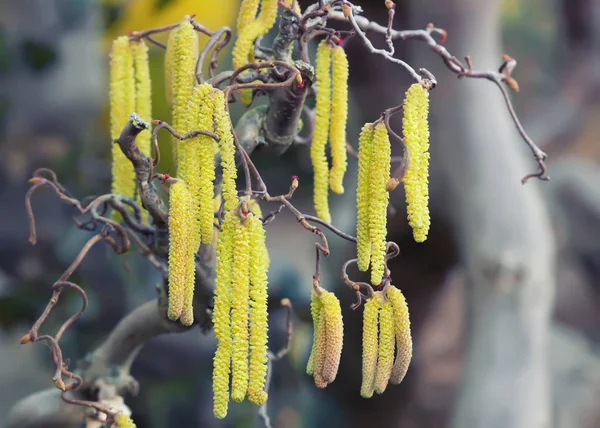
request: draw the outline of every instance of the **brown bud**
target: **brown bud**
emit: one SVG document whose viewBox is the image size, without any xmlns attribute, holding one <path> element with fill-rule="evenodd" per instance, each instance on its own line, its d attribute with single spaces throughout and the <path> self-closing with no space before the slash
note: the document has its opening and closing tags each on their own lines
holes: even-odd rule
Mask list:
<svg viewBox="0 0 600 428">
<path fill-rule="evenodd" d="M 345 3 L 343 3 L 342 6 L 342 12 L 347 19 L 352 12 L 352 10 L 351 6 Z"/>
<path fill-rule="evenodd" d="M 59 389 L 63 391 L 67 390 L 66 389 L 65 383 L 64 383 L 62 379 L 61 380 L 60 378 L 55 381 L 55 386 Z"/>
<path fill-rule="evenodd" d="M 387 9 L 391 9 L 395 8 L 395 5 L 393 1 L 389 0 L 385 0 L 385 5 Z"/>
<path fill-rule="evenodd" d="M 283 298 L 280 303 L 282 305 L 280 306 L 292 307 L 291 302 L 289 298 Z"/>
<path fill-rule="evenodd" d="M 399 185 L 400 181 L 398 178 L 394 177 L 390 177 L 387 182 L 386 185 L 386 191 L 389 192 L 393 191 L 398 185 Z"/>
<path fill-rule="evenodd" d="M 29 179 L 29 184 L 33 184 L 32 185 L 40 183 L 43 180 L 39 177 L 33 177 Z"/>
<path fill-rule="evenodd" d="M 513 78 L 509 76 L 504 79 L 504 80 L 509 87 L 516 92 L 519 92 L 519 85 L 517 81 Z"/>
<path fill-rule="evenodd" d="M 20 340 L 21 345 L 22 344 L 26 344 L 31 342 L 31 337 L 30 333 L 26 333 Z"/>
<path fill-rule="evenodd" d="M 293 177 L 292 175 L 292 180 L 291 187 L 294 191 L 295 190 L 297 189 L 299 184 L 298 178 L 299 177 L 294 175 Z"/>
</svg>

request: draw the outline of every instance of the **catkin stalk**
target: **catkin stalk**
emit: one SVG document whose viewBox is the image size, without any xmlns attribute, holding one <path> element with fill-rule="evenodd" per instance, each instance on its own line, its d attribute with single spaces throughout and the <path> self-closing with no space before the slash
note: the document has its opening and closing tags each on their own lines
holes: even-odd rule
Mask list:
<svg viewBox="0 0 600 428">
<path fill-rule="evenodd" d="M 330 75 L 331 45 L 324 39 L 319 45 L 317 49 L 316 64 L 316 84 L 317 88 L 316 105 L 316 113 L 312 143 L 311 144 L 311 159 L 313 167 L 314 181 L 314 204 L 317 216 L 330 224 L 331 218 L 328 202 L 328 178 L 329 174 L 328 169 L 328 164 L 325 149 L 327 143 L 331 109 L 331 79 Z"/>
</svg>

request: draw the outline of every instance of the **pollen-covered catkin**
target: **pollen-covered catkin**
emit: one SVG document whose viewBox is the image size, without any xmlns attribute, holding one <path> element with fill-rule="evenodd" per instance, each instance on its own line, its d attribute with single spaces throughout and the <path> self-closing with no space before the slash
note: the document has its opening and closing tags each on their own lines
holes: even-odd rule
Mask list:
<svg viewBox="0 0 600 428">
<path fill-rule="evenodd" d="M 332 163 L 329 175 L 329 180 L 331 189 L 334 193 L 341 194 L 344 192 L 343 181 L 347 166 L 346 133 L 346 127 L 348 107 L 348 62 L 344 48 L 338 45 L 332 49 L 331 55 L 332 67 L 331 113 L 330 136 L 330 144 Z"/>
<path fill-rule="evenodd" d="M 277 16 L 278 1 L 270 0 L 262 0 L 260 12 L 256 20 L 245 25 L 241 30 L 238 27 L 238 37 L 234 46 L 232 56 L 232 62 L 235 70 L 244 65 L 254 58 L 254 43 L 257 38 L 266 34 L 274 26 Z M 248 89 L 240 90 L 241 100 L 244 105 L 250 104 L 252 97 L 252 91 Z"/>
<path fill-rule="evenodd" d="M 222 182 L 221 191 L 224 202 L 224 210 L 227 211 L 233 210 L 238 204 L 238 200 L 236 186 L 237 171 L 235 161 L 235 147 L 231 127 L 230 119 L 225 106 L 226 101 L 222 91 L 216 91 L 213 96 L 215 97 L 215 114 L 214 119 L 215 121 L 217 134 L 219 138 L 219 147 L 221 159 L 222 172 Z"/>
<path fill-rule="evenodd" d="M 391 150 L 388 133 L 385 125 L 382 120 L 375 125 L 373 137 L 373 152 L 371 161 L 370 182 L 369 217 L 371 244 L 372 248 L 371 263 L 371 283 L 376 286 L 381 282 L 384 272 L 384 260 L 386 251 L 387 219 L 387 210 L 389 195 L 386 186 L 390 172 Z"/>
<path fill-rule="evenodd" d="M 361 396 L 364 398 L 370 398 L 373 394 L 375 385 L 374 385 L 377 368 L 378 350 L 378 318 L 380 307 L 380 298 L 377 293 L 364 304 L 363 321 L 362 352 L 362 373 Z"/>
<path fill-rule="evenodd" d="M 233 341 L 232 366 L 232 389 L 231 396 L 234 401 L 241 402 L 246 396 L 248 385 L 248 353 L 249 345 L 248 341 L 249 291 L 250 250 L 248 229 L 245 224 L 241 223 L 236 228 L 234 241 L 233 260 L 231 279 L 232 305 L 231 326 Z"/>
<path fill-rule="evenodd" d="M 189 265 L 194 263 L 194 253 L 191 248 L 192 242 L 190 235 L 192 220 L 190 209 L 191 203 L 191 198 L 184 182 L 180 180 L 176 180 L 170 187 L 168 224 L 169 228 L 169 260 L 168 283 L 169 287 L 168 296 L 168 317 L 172 320 L 176 320 L 181 316 L 184 304 L 186 286 L 190 280 L 189 275 Z M 195 280 L 192 276 L 191 281 Z"/>
<path fill-rule="evenodd" d="M 428 122 L 429 100 L 429 91 L 419 83 L 415 83 L 407 90 L 403 108 L 404 113 L 403 122 L 403 130 L 404 138 L 410 157 L 409 163 L 403 180 L 406 198 L 408 221 L 413 230 L 413 235 L 416 242 L 422 242 L 426 240 L 430 225 L 430 220 L 428 204 L 429 134 Z"/>
<path fill-rule="evenodd" d="M 343 322 L 340 303 L 335 294 L 324 290 L 320 297 L 322 304 L 322 317 L 325 322 L 327 339 L 325 351 L 325 359 L 321 375 L 325 382 L 330 383 L 334 381 L 339 367 L 343 344 Z"/>
<path fill-rule="evenodd" d="M 249 238 L 250 250 L 253 260 L 250 266 L 250 347 L 248 397 L 250 401 L 257 405 L 263 405 L 267 399 L 267 394 L 265 390 L 265 383 L 267 371 L 267 344 L 268 340 L 267 289 L 268 281 L 267 277 L 268 265 L 268 259 L 267 248 L 265 244 L 265 233 L 262 222 L 257 216 L 249 213 L 247 221 L 249 225 Z"/>
<path fill-rule="evenodd" d="M 315 358 L 315 366 L 313 375 L 315 384 L 317 387 L 322 389 L 326 387 L 328 383 L 323 377 L 323 370 L 325 366 L 327 355 L 327 345 L 328 341 L 327 332 L 327 322 L 325 313 L 322 309 L 320 321 L 318 326 L 316 351 Z"/>
<path fill-rule="evenodd" d="M 321 320 L 321 316 L 322 304 L 320 299 L 318 295 L 314 289 L 313 290 L 311 296 L 311 313 L 313 324 L 313 342 L 306 370 L 308 374 L 312 376 L 315 370 L 317 349 L 318 339 L 319 325 Z"/>
<path fill-rule="evenodd" d="M 218 342 L 213 364 L 213 387 L 214 403 L 213 410 L 216 418 L 224 418 L 227 413 L 229 397 L 229 383 L 232 348 L 231 326 L 230 317 L 232 296 L 231 291 L 231 283 L 234 242 L 236 226 L 239 222 L 239 218 L 233 211 L 227 211 L 225 215 L 218 238 L 216 251 L 217 255 L 213 317 L 214 332 Z"/>
<path fill-rule="evenodd" d="M 356 199 L 357 209 L 357 263 L 359 270 L 365 271 L 369 268 L 371 254 L 370 221 L 369 207 L 370 195 L 370 175 L 371 161 L 373 149 L 373 135 L 374 127 L 372 123 L 367 123 L 362 127 L 359 140 L 358 179 Z"/>
<path fill-rule="evenodd" d="M 331 222 L 331 218 L 328 203 L 328 178 L 329 174 L 327 158 L 325 152 L 328 136 L 331 108 L 331 102 L 330 98 L 331 92 L 330 64 L 332 47 L 326 40 L 322 40 L 317 48 L 316 63 L 316 85 L 317 89 L 316 102 L 316 113 L 312 143 L 311 144 L 311 159 L 313 167 L 314 179 L 314 192 L 313 196 L 316 213 L 319 218 L 329 223 Z"/>
<path fill-rule="evenodd" d="M 186 16 L 177 28 L 172 31 L 173 42 L 171 78 L 173 103 L 173 108 L 172 112 L 173 116 L 172 122 L 176 131 L 181 133 L 185 126 L 187 110 L 192 96 L 192 92 L 195 82 L 195 72 L 196 62 L 198 55 L 198 36 L 190 21 L 190 17 Z M 173 157 L 176 163 L 178 159 L 178 154 L 179 140 L 174 137 L 172 138 L 173 150 Z"/>
<path fill-rule="evenodd" d="M 254 21 L 257 13 L 260 0 L 243 0 L 241 4 L 237 19 L 237 31 L 239 35 L 244 28 Z"/>
<path fill-rule="evenodd" d="M 408 308 L 406 301 L 401 291 L 394 286 L 390 286 L 387 292 L 387 296 L 392 306 L 394 321 L 394 327 L 396 339 L 397 354 L 391 374 L 390 383 L 395 384 L 400 384 L 407 372 L 412 356 L 412 341 L 410 327 L 410 322 Z"/>
<path fill-rule="evenodd" d="M 111 139 L 116 140 L 120 135 L 122 130 L 129 120 L 128 115 L 135 111 L 135 73 L 133 65 L 133 59 L 128 36 L 121 36 L 114 40 L 112 46 L 110 54 L 110 111 Z M 136 185 L 134 167 L 122 152 L 118 144 L 112 144 L 112 193 L 128 197 L 134 197 Z"/>
<path fill-rule="evenodd" d="M 136 428 L 136 426 L 132 419 L 128 416 L 122 413 L 120 413 L 114 416 L 114 423 L 110 426 L 113 428 Z"/>
<path fill-rule="evenodd" d="M 389 301 L 382 303 L 381 309 L 379 313 L 379 343 L 377 369 L 375 381 L 375 391 L 379 394 L 384 392 L 389 381 L 394 361 L 395 338 L 394 335 L 394 320 L 392 307 Z"/>
</svg>

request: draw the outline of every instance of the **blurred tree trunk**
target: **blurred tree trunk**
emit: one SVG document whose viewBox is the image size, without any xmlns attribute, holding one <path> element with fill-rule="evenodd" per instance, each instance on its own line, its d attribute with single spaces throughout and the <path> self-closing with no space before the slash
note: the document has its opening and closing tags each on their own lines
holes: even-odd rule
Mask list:
<svg viewBox="0 0 600 428">
<path fill-rule="evenodd" d="M 443 69 L 443 63 L 415 41 L 415 67 L 428 67 L 438 78 L 440 85 L 432 94 L 432 157 L 435 168 L 442 172 L 436 185 L 440 186 L 454 223 L 467 281 L 465 309 L 467 346 L 463 378 L 452 421 L 453 427 L 520 428 L 547 427 L 550 421 L 550 386 L 548 368 L 549 323 L 554 293 L 555 242 L 545 206 L 539 191 L 540 183 L 532 181 L 523 187 L 519 180 L 536 166 L 517 133 L 497 88 L 488 81 L 458 80 Z M 495 69 L 501 64 L 500 17 L 500 0 L 449 0 L 445 2 L 423 0 L 415 3 L 412 27 L 424 28 L 429 21 L 448 30 L 448 48 L 456 55 L 471 55 L 475 69 Z"/>
</svg>

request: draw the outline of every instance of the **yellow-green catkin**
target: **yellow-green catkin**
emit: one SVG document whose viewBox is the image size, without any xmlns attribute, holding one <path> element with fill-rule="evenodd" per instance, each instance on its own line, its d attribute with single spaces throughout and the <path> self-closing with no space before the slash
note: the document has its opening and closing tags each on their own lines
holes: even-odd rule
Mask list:
<svg viewBox="0 0 600 428">
<path fill-rule="evenodd" d="M 325 382 L 330 383 L 334 381 L 339 367 L 343 344 L 343 320 L 341 310 L 340 303 L 334 293 L 325 291 L 319 296 L 322 303 L 322 314 L 326 325 L 327 345 L 326 343 L 325 359 L 321 376 Z"/>
<path fill-rule="evenodd" d="M 394 320 L 392 306 L 388 300 L 382 304 L 379 314 L 379 339 L 378 356 L 377 369 L 375 381 L 375 391 L 379 394 L 384 392 L 389 381 L 394 361 L 395 338 L 394 325 Z"/>
<path fill-rule="evenodd" d="M 248 387 L 248 353 L 249 345 L 248 341 L 249 313 L 249 284 L 250 250 L 248 229 L 246 224 L 240 223 L 236 228 L 234 241 L 233 260 L 231 279 L 232 307 L 231 318 L 231 328 L 233 341 L 232 364 L 232 386 L 231 396 L 234 401 L 241 402 L 245 398 Z"/>
<path fill-rule="evenodd" d="M 378 350 L 378 318 L 380 307 L 380 298 L 377 294 L 378 292 L 364 304 L 363 321 L 362 352 L 362 373 L 361 396 L 364 398 L 370 398 L 373 394 L 375 386 L 375 380 L 377 368 Z"/>
<path fill-rule="evenodd" d="M 190 271 L 189 266 L 194 263 L 194 254 L 190 237 L 192 218 L 190 210 L 191 204 L 191 197 L 183 181 L 177 180 L 170 187 L 168 224 L 169 230 L 169 260 L 168 283 L 169 287 L 168 298 L 168 318 L 175 321 L 181 316 L 186 296 L 186 289 L 189 281 L 195 278 L 189 278 Z"/>
<path fill-rule="evenodd" d="M 311 296 L 311 313 L 313 324 L 313 342 L 306 370 L 309 375 L 314 375 L 316 360 L 318 338 L 319 326 L 321 318 L 322 303 L 318 295 L 314 289 L 313 290 Z"/>
<path fill-rule="evenodd" d="M 388 133 L 385 124 L 381 121 L 376 124 L 373 135 L 373 149 L 370 172 L 369 223 L 372 252 L 371 259 L 371 283 L 376 286 L 381 282 L 384 272 L 384 261 L 386 250 L 387 220 L 387 210 L 389 198 L 389 193 L 386 188 L 390 172 L 391 150 Z"/>
<path fill-rule="evenodd" d="M 316 331 L 317 341 L 315 359 L 315 366 L 313 375 L 315 384 L 317 387 L 323 389 L 329 384 L 323 377 L 323 370 L 326 364 L 328 339 L 327 332 L 327 328 L 326 313 L 322 310 L 317 333 Z"/>
<path fill-rule="evenodd" d="M 389 383 L 398 384 L 404 379 L 412 358 L 412 341 L 410 327 L 410 323 L 408 307 L 405 299 L 401 291 L 394 286 L 390 286 L 387 292 L 387 296 L 392 305 L 397 352 Z"/>
<path fill-rule="evenodd" d="M 239 219 L 233 211 L 227 211 L 218 236 L 216 251 L 217 255 L 213 316 L 214 332 L 218 342 L 217 348 L 213 362 L 213 389 L 214 403 L 213 410 L 216 417 L 221 419 L 225 417 L 227 413 L 229 397 L 229 384 L 231 357 L 232 353 L 231 320 L 230 316 L 232 303 L 231 284 L 235 232 Z"/>
<path fill-rule="evenodd" d="M 268 283 L 267 274 L 269 261 L 265 241 L 265 233 L 261 219 L 250 213 L 246 221 L 249 222 L 249 237 L 250 251 L 253 259 L 250 265 L 250 317 L 250 347 L 248 397 L 250 401 L 257 405 L 263 405 L 267 399 L 267 394 L 265 390 L 265 384 L 268 358 L 267 353 L 268 334 L 267 305 L 267 287 Z"/>
<path fill-rule="evenodd" d="M 428 204 L 429 133 L 428 122 L 429 100 L 429 91 L 419 83 L 412 84 L 406 93 L 403 109 L 404 110 L 403 127 L 404 140 L 410 155 L 409 163 L 403 180 L 405 191 L 407 206 L 408 221 L 413 230 L 413 235 L 416 242 L 422 242 L 426 240 L 430 225 L 430 220 Z"/>
<path fill-rule="evenodd" d="M 365 271 L 369 268 L 371 253 L 371 249 L 369 204 L 370 200 L 370 175 L 371 161 L 373 149 L 373 135 L 374 127 L 372 123 L 367 123 L 362 127 L 359 140 L 358 180 L 356 199 L 357 209 L 357 227 L 356 231 L 357 241 L 357 263 L 359 270 Z"/>
<path fill-rule="evenodd" d="M 257 13 L 260 0 L 242 0 L 238 14 L 237 21 L 237 31 L 239 35 L 244 28 L 254 21 Z"/>
<path fill-rule="evenodd" d="M 214 194 L 215 164 L 214 141 L 211 137 L 204 135 L 200 135 L 199 138 L 200 149 L 199 153 L 200 165 L 200 192 L 198 202 L 200 208 L 199 219 L 201 233 L 202 243 L 209 246 L 213 241 L 214 219 Z M 202 106 L 200 110 L 199 129 L 214 132 L 214 123 L 213 118 L 215 110 L 215 96 L 208 96 L 204 98 Z"/>
<path fill-rule="evenodd" d="M 316 113 L 312 143 L 311 144 L 311 159 L 313 167 L 314 181 L 314 192 L 313 196 L 316 213 L 318 217 L 330 224 L 331 220 L 328 203 L 329 173 L 328 163 L 325 150 L 328 138 L 331 108 L 331 102 L 330 98 L 331 92 L 330 62 L 332 49 L 330 44 L 326 40 L 322 40 L 317 48 L 316 63 L 316 85 L 317 89 L 316 102 Z"/>
<path fill-rule="evenodd" d="M 148 47 L 143 40 L 131 44 L 135 72 L 136 102 L 135 110 L 141 118 L 150 123 L 152 119 L 152 112 L 151 83 L 149 66 Z M 136 137 L 136 143 L 143 154 L 149 157 L 151 156 L 151 130 L 144 130 Z M 148 223 L 148 212 L 142 208 L 141 214 L 143 223 Z M 142 207 L 141 198 L 139 192 L 137 192 L 136 199 L 138 206 Z"/>
<path fill-rule="evenodd" d="M 239 26 L 240 22 L 238 16 L 238 37 L 234 46 L 232 56 L 232 62 L 235 70 L 254 59 L 254 43 L 256 39 L 266 34 L 274 26 L 277 16 L 277 1 L 271 0 L 262 0 L 260 13 L 255 20 L 249 23 L 245 23 L 245 19 L 241 20 L 244 24 L 240 30 Z M 251 90 L 240 90 L 241 100 L 244 105 L 248 105 L 252 100 L 252 94 Z M 240 15 L 243 10 L 240 9 Z"/>
<path fill-rule="evenodd" d="M 114 422 L 112 425 L 113 428 L 136 428 L 136 426 L 132 419 L 128 416 L 122 413 L 120 413 L 114 416 Z"/>
<path fill-rule="evenodd" d="M 215 101 L 215 114 L 214 119 L 215 121 L 217 134 L 220 140 L 219 145 L 221 160 L 222 172 L 223 170 L 221 191 L 224 202 L 224 210 L 227 211 L 233 210 L 238 204 L 238 200 L 236 186 L 237 171 L 235 163 L 235 146 L 231 126 L 230 118 L 226 108 L 226 101 L 222 91 L 217 91 L 214 93 Z"/>
<path fill-rule="evenodd" d="M 115 141 L 120 135 L 122 130 L 129 120 L 128 116 L 135 111 L 136 106 L 135 97 L 135 72 L 130 44 L 128 36 L 121 36 L 114 40 L 112 46 L 110 54 L 110 113 L 111 139 Z M 118 144 L 112 144 L 112 193 L 128 197 L 134 197 L 136 186 L 134 169 L 131 163 L 122 152 Z"/>
<path fill-rule="evenodd" d="M 331 55 L 332 67 L 331 113 L 330 136 L 330 145 L 332 164 L 329 175 L 329 179 L 331 190 L 335 193 L 340 194 L 344 193 L 343 180 L 347 167 L 346 132 L 346 128 L 348 109 L 348 62 L 345 50 L 342 46 L 337 46 L 332 49 Z"/>
<path fill-rule="evenodd" d="M 190 21 L 190 17 L 186 16 L 177 28 L 172 31 L 173 42 L 171 74 L 171 79 L 173 103 L 172 114 L 173 117 L 172 122 L 173 126 L 178 133 L 185 133 L 185 125 L 193 89 L 195 82 L 195 70 L 198 53 L 198 36 Z M 174 137 L 172 138 L 173 150 L 173 157 L 176 163 L 178 159 L 178 154 L 179 140 Z"/>
</svg>

